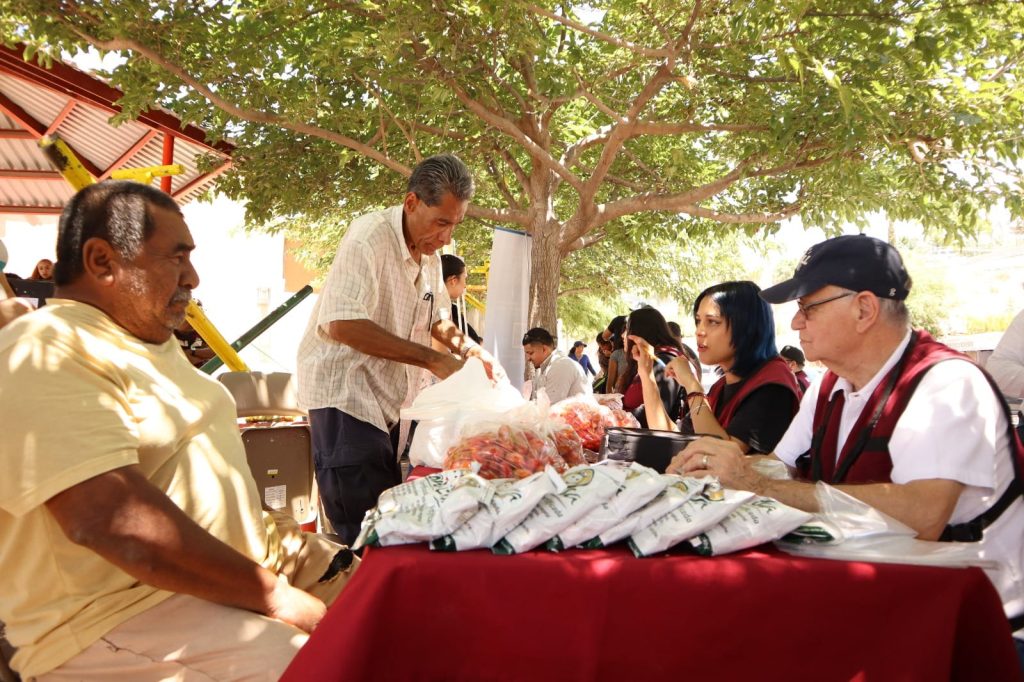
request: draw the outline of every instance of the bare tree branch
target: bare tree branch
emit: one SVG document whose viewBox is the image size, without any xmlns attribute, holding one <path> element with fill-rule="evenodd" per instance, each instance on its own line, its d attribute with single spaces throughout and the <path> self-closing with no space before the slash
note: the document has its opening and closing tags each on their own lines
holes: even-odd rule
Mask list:
<svg viewBox="0 0 1024 682">
<path fill-rule="evenodd" d="M 529 194 L 530 183 L 526 172 L 508 150 L 502 147 L 496 145 L 494 149 L 510 168 L 515 176 L 525 194 Z"/>
<path fill-rule="evenodd" d="M 773 77 L 751 76 L 746 74 L 724 71 L 714 68 L 699 70 L 704 73 L 708 73 L 730 79 L 730 80 L 739 81 L 750 83 L 800 83 L 799 79 L 795 77 Z"/>
<path fill-rule="evenodd" d="M 449 88 L 459 101 L 486 123 L 515 140 L 534 158 L 549 171 L 557 175 L 579 191 L 584 184 L 570 171 L 556 161 L 547 150 L 540 146 L 520 129 L 517 124 L 499 112 L 487 107 L 467 93 L 455 79 L 435 58 L 427 56 L 421 45 L 416 43 L 415 48 L 425 68 L 432 72 Z"/>
<path fill-rule="evenodd" d="M 1010 69 L 1017 65 L 1024 56 L 1024 52 L 1018 52 L 1016 55 L 1008 56 L 1002 65 L 992 74 L 984 79 L 987 81 L 994 81 L 1000 78 Z"/>
<path fill-rule="evenodd" d="M 529 228 L 530 224 L 529 216 L 524 212 L 516 210 L 506 209 L 493 209 L 475 205 L 471 203 L 467 209 L 466 216 L 469 217 L 501 224 L 514 224 Z"/>
<path fill-rule="evenodd" d="M 416 163 L 421 162 L 423 158 L 417 145 L 413 134 L 404 126 L 402 122 L 393 112 L 387 104 L 380 89 L 376 84 L 360 79 L 364 86 L 374 93 L 381 110 L 386 113 L 405 138 L 409 145 L 413 153 Z M 384 133 L 384 125 L 382 120 L 381 125 L 382 133 Z"/>
<path fill-rule="evenodd" d="M 665 48 L 657 49 L 648 48 L 599 31 L 574 20 L 561 16 L 535 5 L 527 5 L 527 9 L 534 13 L 588 35 L 602 41 L 646 57 L 661 58 L 669 56 L 669 52 Z"/>
<path fill-rule="evenodd" d="M 788 38 L 803 33 L 799 28 L 759 37 L 758 39 L 734 41 L 728 41 L 720 43 L 697 43 L 696 49 L 704 51 L 711 51 L 744 46 L 759 45 L 772 40 Z"/>
<path fill-rule="evenodd" d="M 587 83 L 577 74 L 575 74 L 580 87 L 578 94 L 583 97 L 595 107 L 596 109 L 610 118 L 614 121 L 618 121 L 622 120 L 623 116 L 602 102 L 591 90 Z"/>
<path fill-rule="evenodd" d="M 444 129 L 420 123 L 415 121 L 405 122 L 412 128 L 416 130 L 426 132 L 434 135 L 446 137 L 451 139 L 462 140 L 469 139 L 470 136 L 455 130 Z"/>
<path fill-rule="evenodd" d="M 597 206 L 593 226 L 598 227 L 629 214 L 645 211 L 668 211 L 683 212 L 701 202 L 723 191 L 746 175 L 749 167 L 760 158 L 753 155 L 742 161 L 729 172 L 716 180 L 683 192 L 671 193 L 648 192 Z M 569 241 L 574 242 L 583 234 L 576 234 Z"/>
<path fill-rule="evenodd" d="M 66 26 L 82 39 L 98 49 L 108 51 L 118 51 L 125 50 L 137 53 L 171 74 L 202 95 L 216 107 L 237 118 L 253 122 L 274 125 L 306 135 L 327 140 L 348 148 L 406 177 L 411 176 L 411 168 L 383 154 L 376 149 L 342 134 L 304 123 L 291 121 L 276 114 L 240 106 L 223 98 L 178 65 L 165 58 L 155 51 L 134 40 L 123 38 L 101 40 L 66 22 Z"/>
<path fill-rule="evenodd" d="M 522 211 L 521 203 L 514 197 L 503 176 L 498 170 L 491 159 L 488 159 L 486 165 L 489 174 L 502 194 L 509 206 Z"/>
<path fill-rule="evenodd" d="M 778 211 L 769 213 L 765 212 L 757 212 L 738 214 L 719 212 L 697 206 L 693 206 L 679 211 L 696 217 L 710 219 L 720 223 L 739 224 L 768 223 L 780 222 L 797 214 L 802 207 L 802 202 L 797 201 Z"/>
<path fill-rule="evenodd" d="M 609 173 L 606 177 L 607 181 L 615 185 L 616 185 L 637 191 L 643 191 L 649 189 L 649 185 L 642 183 L 628 180 Z"/>
<path fill-rule="evenodd" d="M 682 32 L 681 38 L 679 42 L 679 46 L 688 45 L 690 41 L 690 37 L 699 15 L 702 8 L 702 0 L 695 0 L 694 6 L 688 19 L 687 23 Z"/>
</svg>

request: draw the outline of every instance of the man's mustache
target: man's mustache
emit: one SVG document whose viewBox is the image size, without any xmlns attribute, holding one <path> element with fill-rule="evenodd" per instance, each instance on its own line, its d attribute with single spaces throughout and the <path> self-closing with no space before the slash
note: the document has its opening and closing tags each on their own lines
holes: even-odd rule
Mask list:
<svg viewBox="0 0 1024 682">
<path fill-rule="evenodd" d="M 179 288 L 170 301 L 171 305 L 178 304 L 188 304 L 192 298 L 190 289 Z"/>
</svg>

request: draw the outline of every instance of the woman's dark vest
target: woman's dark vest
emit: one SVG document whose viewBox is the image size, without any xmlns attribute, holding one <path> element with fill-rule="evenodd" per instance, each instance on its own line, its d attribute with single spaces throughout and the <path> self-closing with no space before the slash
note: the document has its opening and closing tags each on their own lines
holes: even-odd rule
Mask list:
<svg viewBox="0 0 1024 682">
<path fill-rule="evenodd" d="M 811 449 L 797 461 L 798 475 L 806 480 L 830 483 L 876 483 L 891 482 L 892 461 L 888 445 L 900 418 L 925 373 L 938 362 L 954 358 L 970 360 L 964 355 L 936 341 L 924 330 L 913 331 L 910 343 L 897 363 L 875 389 L 854 425 L 837 460 L 836 449 L 842 412 L 838 399 L 830 399 L 838 377 L 830 371 L 822 378 L 814 415 Z M 1021 474 L 1024 469 L 1024 448 L 1012 423 L 1008 408 L 992 378 L 979 367 L 1000 400 L 1009 432 L 1015 479 L 996 503 L 987 511 L 967 523 L 948 526 L 940 540 L 974 542 L 979 541 L 985 528 L 993 523 L 1009 505 L 1024 493 Z"/>
<path fill-rule="evenodd" d="M 793 405 L 792 414 L 796 414 L 798 410 L 802 393 L 792 372 L 784 360 L 776 357 L 765 362 L 751 375 L 744 379 L 743 384 L 733 397 L 719 409 L 719 405 L 726 385 L 724 376 L 711 387 L 708 393 L 708 401 L 722 428 L 726 428 L 746 398 L 756 390 L 766 385 L 773 384 L 781 385 L 792 393 Z"/>
</svg>

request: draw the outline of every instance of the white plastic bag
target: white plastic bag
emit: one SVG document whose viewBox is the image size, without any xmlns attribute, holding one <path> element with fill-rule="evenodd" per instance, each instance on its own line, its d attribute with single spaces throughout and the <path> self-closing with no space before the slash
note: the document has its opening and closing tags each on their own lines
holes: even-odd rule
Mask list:
<svg viewBox="0 0 1024 682">
<path fill-rule="evenodd" d="M 583 543 L 583 547 L 594 548 L 608 546 L 630 536 L 634 531 L 647 527 L 655 520 L 673 511 L 692 497 L 702 492 L 707 484 L 718 481 L 712 477 L 692 478 L 669 474 L 660 474 L 660 478 L 664 485 L 663 491 L 650 501 L 595 537 Z"/>
<path fill-rule="evenodd" d="M 482 362 L 476 358 L 469 358 L 461 369 L 446 379 L 425 389 L 416 397 L 411 406 L 400 411 L 402 419 L 419 420 L 410 448 L 410 462 L 414 466 L 442 467 L 447 450 L 457 441 L 462 425 L 489 415 L 499 414 L 522 405 L 526 402 L 515 388 L 506 380 L 496 385 L 488 378 Z"/>
<path fill-rule="evenodd" d="M 451 533 L 480 511 L 481 506 L 489 502 L 494 493 L 494 484 L 467 470 L 455 470 L 437 473 L 399 485 L 384 491 L 379 497 L 377 506 L 367 512 L 358 537 L 352 548 L 358 549 L 364 546 L 386 546 L 429 541 Z"/>
<path fill-rule="evenodd" d="M 952 567 L 978 566 L 986 570 L 992 579 L 994 573 L 1005 569 L 997 562 L 985 557 L 978 543 L 933 542 L 917 539 L 913 529 L 862 501 L 820 481 L 816 489 L 816 497 L 820 511 L 812 519 L 775 543 L 777 547 L 791 554 L 828 559 Z"/>
<path fill-rule="evenodd" d="M 567 489 L 557 494 L 547 494 L 520 524 L 511 530 L 492 548 L 496 554 L 512 554 L 528 551 L 542 544 L 583 516 L 614 496 L 626 477 L 626 469 L 619 466 L 592 465 L 574 467 L 562 475 Z"/>
<path fill-rule="evenodd" d="M 751 492 L 726 489 L 719 495 L 710 496 L 705 493 L 692 497 L 672 512 L 655 520 L 651 525 L 632 534 L 629 541 L 630 548 L 637 557 L 645 557 L 661 552 L 702 533 L 717 524 L 737 508 L 755 497 Z"/>
<path fill-rule="evenodd" d="M 776 540 L 812 518 L 811 514 L 783 504 L 772 498 L 758 497 L 735 510 L 717 525 L 689 541 L 699 554 L 707 556 L 724 554 L 745 549 Z"/>
<path fill-rule="evenodd" d="M 498 479 L 491 482 L 495 485 L 495 493 L 479 512 L 450 534 L 432 542 L 431 549 L 446 551 L 460 551 L 481 548 L 490 548 L 512 529 L 520 524 L 546 495 L 563 491 L 566 486 L 561 476 L 551 466 L 524 479 Z"/>
<path fill-rule="evenodd" d="M 832 544 L 839 544 L 847 541 L 883 538 L 888 537 L 916 537 L 916 532 L 904 524 L 856 498 L 838 489 L 823 482 L 817 482 L 815 493 L 819 511 L 813 518 L 793 531 L 788 538 L 790 541 Z"/>
<path fill-rule="evenodd" d="M 626 480 L 614 496 L 578 520 L 547 542 L 547 549 L 554 551 L 574 547 L 594 537 L 623 520 L 630 514 L 646 504 L 664 490 L 668 483 L 657 471 L 633 462 L 626 466 Z M 624 466 L 619 463 L 610 462 L 605 466 Z"/>
</svg>

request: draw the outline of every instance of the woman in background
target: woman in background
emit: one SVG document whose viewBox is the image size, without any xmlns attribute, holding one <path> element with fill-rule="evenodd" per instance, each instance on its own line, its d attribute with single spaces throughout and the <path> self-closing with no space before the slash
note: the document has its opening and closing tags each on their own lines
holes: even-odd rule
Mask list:
<svg viewBox="0 0 1024 682">
<path fill-rule="evenodd" d="M 685 356 L 682 344 L 672 335 L 664 318 L 655 308 L 645 307 L 633 311 L 628 318 L 625 331 L 628 344 L 637 340 L 643 342 L 651 364 L 646 371 L 648 380 L 652 382 L 652 400 L 658 403 L 655 414 L 674 421 L 679 418 L 682 403 L 679 384 L 666 371 L 669 364 L 681 356 L 684 363 L 690 362 Z M 654 406 L 646 406 L 644 389 L 639 371 L 624 391 L 623 409 L 633 412 L 642 426 L 648 426 L 648 412 Z"/>
<path fill-rule="evenodd" d="M 629 359 L 624 350 L 624 334 L 626 322 L 626 316 L 617 316 L 611 321 L 606 329 L 602 334 L 603 338 L 612 343 L 612 350 L 609 360 L 604 393 L 618 393 L 619 380 L 626 374 L 629 363 Z"/>
<path fill-rule="evenodd" d="M 702 363 L 714 366 L 722 376 L 705 395 L 697 372 L 683 359 L 671 360 L 666 373 L 681 385 L 690 412 L 682 430 L 694 433 L 714 435 L 736 441 L 745 452 L 752 454 L 772 452 L 799 408 L 800 392 L 794 376 L 776 351 L 774 318 L 770 306 L 759 295 L 760 289 L 751 281 L 738 281 L 719 284 L 708 288 L 697 297 L 694 307 L 698 353 Z M 652 428 L 675 429 L 676 425 L 671 413 L 663 409 L 655 378 L 657 365 L 650 345 L 644 339 L 631 337 L 644 391 L 644 402 Z"/>
<path fill-rule="evenodd" d="M 457 256 L 450 254 L 441 254 L 442 274 L 449 297 L 452 302 L 452 322 L 462 330 L 461 316 L 457 302 L 467 289 L 468 272 L 464 261 Z M 466 333 L 478 344 L 483 342 L 482 338 L 471 325 L 467 322 L 465 326 Z"/>
<path fill-rule="evenodd" d="M 40 259 L 37 263 L 29 279 L 37 281 L 52 281 L 54 264 L 50 259 Z"/>
</svg>

